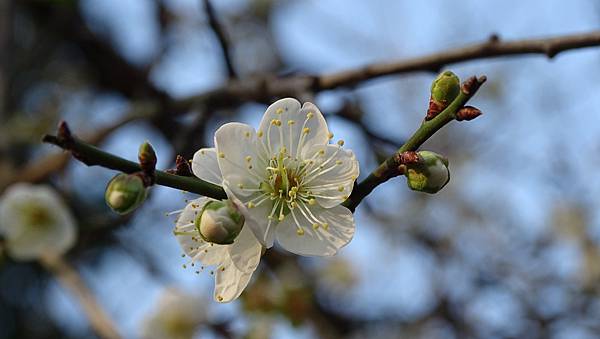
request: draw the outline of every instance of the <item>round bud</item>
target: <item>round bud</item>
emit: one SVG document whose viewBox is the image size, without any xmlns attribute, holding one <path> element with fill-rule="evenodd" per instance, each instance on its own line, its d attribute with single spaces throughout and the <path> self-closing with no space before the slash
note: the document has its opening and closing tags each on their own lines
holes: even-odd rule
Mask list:
<svg viewBox="0 0 600 339">
<path fill-rule="evenodd" d="M 431 88 L 431 99 L 435 101 L 436 103 L 441 104 L 445 107 L 457 97 L 460 91 L 460 81 L 458 77 L 451 71 L 443 71 L 433 82 Z"/>
<path fill-rule="evenodd" d="M 231 244 L 239 234 L 245 221 L 243 216 L 233 204 L 229 201 L 212 201 L 207 203 L 202 211 L 195 221 L 195 225 L 203 239 L 208 242 L 218 244 Z"/>
<path fill-rule="evenodd" d="M 117 175 L 108 183 L 105 194 L 105 201 L 110 208 L 117 213 L 122 214 L 126 214 L 131 212 L 141 205 L 144 201 L 146 197 L 147 191 L 142 180 L 139 176 L 135 175 L 121 173 Z"/>
<path fill-rule="evenodd" d="M 418 151 L 419 158 L 419 162 L 412 164 L 408 164 L 405 174 L 407 178 L 407 183 L 410 189 L 417 191 L 433 194 L 438 192 L 450 181 L 450 172 L 448 168 L 448 160 L 444 157 L 436 153 L 428 151 Z"/>
</svg>

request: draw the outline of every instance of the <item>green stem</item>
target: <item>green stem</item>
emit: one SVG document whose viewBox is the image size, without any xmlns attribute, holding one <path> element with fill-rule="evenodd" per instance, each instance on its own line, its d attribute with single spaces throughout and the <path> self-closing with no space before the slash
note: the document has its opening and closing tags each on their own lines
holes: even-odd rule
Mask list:
<svg viewBox="0 0 600 339">
<path fill-rule="evenodd" d="M 473 77 L 468 80 L 464 83 L 459 95 L 441 112 L 434 118 L 428 121 L 423 121 L 419 128 L 413 134 L 397 151 L 396 153 L 387 159 L 366 178 L 354 187 L 351 196 L 342 204 L 346 207 L 353 211 L 367 195 L 371 193 L 377 186 L 400 174 L 398 170 L 399 163 L 397 155 L 407 151 L 415 151 L 426 141 L 440 129 L 451 121 L 455 119 L 457 111 L 465 105 L 468 101 L 477 91 L 486 78 L 482 77 L 478 79 Z"/>
<path fill-rule="evenodd" d="M 57 145 L 64 149 L 71 151 L 76 158 L 89 166 L 96 165 L 126 173 L 132 173 L 141 171 L 139 164 L 106 152 L 94 146 L 73 137 L 66 143 L 56 136 L 46 135 L 42 141 Z M 227 199 L 226 195 L 223 189 L 219 186 L 194 177 L 190 177 L 175 175 L 162 171 L 155 171 L 156 180 L 156 184 L 166 186 L 217 199 Z"/>
</svg>

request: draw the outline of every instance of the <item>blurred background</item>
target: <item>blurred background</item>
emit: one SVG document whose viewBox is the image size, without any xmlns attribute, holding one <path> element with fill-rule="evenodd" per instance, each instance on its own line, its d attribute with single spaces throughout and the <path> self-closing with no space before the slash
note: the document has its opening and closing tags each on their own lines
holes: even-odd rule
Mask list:
<svg viewBox="0 0 600 339">
<path fill-rule="evenodd" d="M 423 146 L 449 157 L 452 181 L 437 195 L 410 192 L 401 177 L 378 187 L 357 209 L 355 239 L 334 258 L 302 258 L 274 249 L 266 254 L 252 282 L 237 301 L 223 305 L 212 301 L 213 275 L 181 267 L 186 261 L 172 233 L 173 218 L 164 213 L 181 208 L 193 195 L 164 187 L 154 187 L 146 204 L 133 215 L 121 217 L 111 212 L 104 202 L 105 184 L 116 172 L 75 162 L 58 148 L 39 143 L 43 133 L 54 133 L 58 120 L 67 120 L 75 133 L 120 156 L 135 160 L 138 145 L 148 139 L 158 152 L 158 168 L 171 168 L 177 153 L 189 159 L 200 146 L 212 146 L 213 131 L 225 121 L 242 121 L 256 126 L 271 98 L 224 97 L 183 108 L 175 104 L 226 85 L 232 76 L 241 79 L 335 72 L 372 63 L 414 57 L 482 41 L 497 33 L 504 40 L 589 32 L 600 28 L 600 6 L 596 0 L 474 1 L 213 0 L 214 12 L 229 41 L 229 67 L 202 0 L 104 0 L 20 1 L 0 0 L 0 192 L 14 182 L 25 181 L 50 184 L 60 192 L 78 221 L 78 241 L 65 257 L 76 268 L 125 338 L 156 337 L 160 317 L 184 310 L 197 317 L 190 331 L 179 337 L 210 338 L 596 338 L 600 337 L 600 48 L 570 50 L 551 60 L 537 55 L 496 58 L 448 65 L 460 77 L 485 74 L 489 80 L 470 103 L 483 110 L 485 115 L 469 123 L 451 123 Z M 426 110 L 433 73 L 415 72 L 374 79 L 354 86 L 313 93 L 297 93 L 297 98 L 314 101 L 326 115 L 331 130 L 358 154 L 363 178 L 417 128 Z M 18 262 L 0 252 L 0 338 L 94 338 L 77 300 L 37 263 Z"/>
</svg>

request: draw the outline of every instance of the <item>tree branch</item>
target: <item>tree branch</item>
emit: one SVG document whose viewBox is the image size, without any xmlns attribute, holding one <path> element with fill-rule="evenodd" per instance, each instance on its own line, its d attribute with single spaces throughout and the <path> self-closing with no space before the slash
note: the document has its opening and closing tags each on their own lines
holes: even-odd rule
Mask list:
<svg viewBox="0 0 600 339">
<path fill-rule="evenodd" d="M 227 69 L 229 78 L 237 78 L 237 74 L 234 68 L 229 48 L 230 42 L 224 29 L 219 22 L 214 8 L 209 0 L 203 0 L 204 4 L 205 12 L 207 16 L 209 24 L 216 36 L 221 49 L 223 54 L 223 58 Z"/>
<path fill-rule="evenodd" d="M 73 294 L 77 298 L 83 309 L 89 321 L 91 326 L 98 336 L 105 339 L 117 339 L 121 338 L 112 322 L 102 308 L 97 302 L 93 294 L 88 288 L 76 270 L 72 267 L 59 256 L 47 255 L 40 258 L 40 263 L 49 271 L 53 274 L 63 287 Z"/>
<path fill-rule="evenodd" d="M 448 123 L 456 118 L 456 114 L 477 91 L 487 79 L 483 76 L 479 78 L 472 77 L 463 83 L 460 93 L 451 104 L 434 118 L 430 120 L 424 120 L 415 133 L 399 148 L 397 152 L 385 161 L 366 178 L 361 182 L 355 186 L 349 198 L 342 204 L 352 211 L 357 207 L 360 202 L 378 186 L 391 178 L 401 174 L 398 168 L 401 164 L 401 154 L 408 151 L 415 151 L 427 140 L 440 129 Z"/>
<path fill-rule="evenodd" d="M 340 72 L 318 75 L 300 75 L 284 77 L 269 76 L 232 81 L 225 86 L 178 101 L 175 106 L 181 110 L 197 106 L 207 106 L 213 109 L 220 107 L 228 107 L 249 101 L 269 102 L 276 98 L 291 96 L 296 97 L 305 92 L 315 92 L 349 86 L 379 77 L 421 71 L 437 72 L 442 68 L 448 65 L 473 60 L 512 55 L 539 54 L 552 58 L 561 52 L 569 50 L 595 46 L 600 46 L 600 30 L 587 33 L 539 39 L 528 39 L 502 42 L 497 36 L 493 36 L 487 41 L 480 43 L 414 58 L 406 59 L 385 63 L 379 63 Z"/>
<path fill-rule="evenodd" d="M 75 137 L 71 136 L 64 121 L 59 127 L 59 132 L 57 136 L 49 135 L 44 136 L 43 142 L 53 144 L 71 152 L 75 158 L 89 166 L 94 166 L 96 165 L 126 173 L 133 173 L 141 171 L 139 164 L 106 152 Z M 226 195 L 223 189 L 219 186 L 202 180 L 195 177 L 180 176 L 167 173 L 163 171 L 155 171 L 156 183 L 157 184 L 191 192 L 216 199 L 226 199 Z M 63 132 L 66 128 L 67 132 Z"/>
</svg>

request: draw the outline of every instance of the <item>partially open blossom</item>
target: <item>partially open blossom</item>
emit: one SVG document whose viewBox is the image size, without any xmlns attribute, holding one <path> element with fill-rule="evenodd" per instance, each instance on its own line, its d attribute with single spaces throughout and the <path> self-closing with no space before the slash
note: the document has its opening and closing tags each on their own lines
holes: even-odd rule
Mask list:
<svg viewBox="0 0 600 339">
<path fill-rule="evenodd" d="M 139 176 L 130 174 L 121 173 L 113 177 L 107 186 L 105 193 L 105 201 L 110 208 L 117 213 L 122 214 L 126 214 L 131 212 L 140 206 L 144 201 L 146 199 L 147 191 L 142 179 Z"/>
<path fill-rule="evenodd" d="M 204 197 L 190 201 L 180 214 L 177 220 L 174 232 L 185 254 L 191 258 L 191 263 L 198 273 L 205 270 L 205 266 L 212 266 L 216 268 L 210 272 L 215 275 L 214 299 L 219 302 L 228 302 L 237 298 L 248 284 L 253 273 L 260 261 L 262 247 L 248 227 L 243 227 L 238 235 L 231 244 L 222 245 L 205 241 L 196 226 L 198 217 L 208 203 L 215 202 L 215 200 Z"/>
<path fill-rule="evenodd" d="M 205 206 L 202 212 L 195 221 L 195 225 L 199 231 L 200 235 L 205 241 L 218 244 L 231 244 L 240 232 L 244 223 L 244 217 L 240 214 L 235 206 L 230 201 L 210 201 Z"/>
<path fill-rule="evenodd" d="M 0 234 L 4 237 L 7 250 L 10 256 L 17 260 L 35 260 L 46 254 L 58 255 L 62 254 L 72 247 L 76 238 L 75 220 L 59 195 L 50 186 L 19 183 L 9 187 L 0 198 Z"/>
<path fill-rule="evenodd" d="M 418 154 L 420 159 L 418 163 L 408 165 L 405 174 L 407 178 L 407 185 L 413 190 L 434 194 L 441 190 L 450 180 L 450 173 L 448 167 L 448 160 L 444 157 L 434 152 L 428 151 L 420 151 Z"/>
<path fill-rule="evenodd" d="M 238 214 L 244 207 L 240 201 L 234 198 L 223 202 L 208 198 L 202 197 L 189 202 L 180 213 L 175 226 L 174 232 L 185 254 L 191 258 L 191 262 L 197 273 L 205 270 L 205 266 L 211 266 L 216 268 L 210 273 L 215 275 L 214 299 L 219 302 L 229 302 L 238 298 L 249 282 L 260 261 L 263 247 L 246 224 L 248 220 L 242 220 L 243 216 L 222 215 L 223 212 L 227 213 Z M 233 233 L 241 227 L 231 244 L 218 244 L 204 239 L 214 240 L 206 229 L 202 235 L 202 221 L 207 215 L 199 216 L 211 206 L 209 216 L 214 223 L 221 222 L 229 223 L 235 221 L 227 227 Z M 215 184 L 222 184 L 221 170 L 216 165 L 216 158 L 200 150 L 195 157 L 192 168 L 196 175 L 198 171 L 198 164 L 212 169 L 203 179 Z M 228 220 L 228 216 L 233 220 Z"/>
<path fill-rule="evenodd" d="M 195 175 L 207 181 L 220 184 L 218 173 L 222 173 L 222 183 L 229 197 L 241 202 L 240 210 L 245 216 L 246 224 L 266 248 L 273 246 L 275 237 L 285 249 L 297 254 L 322 256 L 333 255 L 353 238 L 354 230 L 354 221 L 352 213 L 340 204 L 347 199 L 359 174 L 358 162 L 351 151 L 342 149 L 343 141 L 333 144 L 328 144 L 333 135 L 328 129 L 324 117 L 316 106 L 311 103 L 300 104 L 296 99 L 287 98 L 278 101 L 267 108 L 257 132 L 252 126 L 239 123 L 228 123 L 219 128 L 215 134 L 215 148 L 203 149 L 195 154 L 192 166 Z"/>
<path fill-rule="evenodd" d="M 207 304 L 203 298 L 199 296 L 183 292 L 175 288 L 168 288 L 162 294 L 154 311 L 145 318 L 142 328 L 141 338 L 146 339 L 162 339 L 166 338 L 175 339 L 192 339 L 200 327 L 207 322 Z"/>
</svg>

